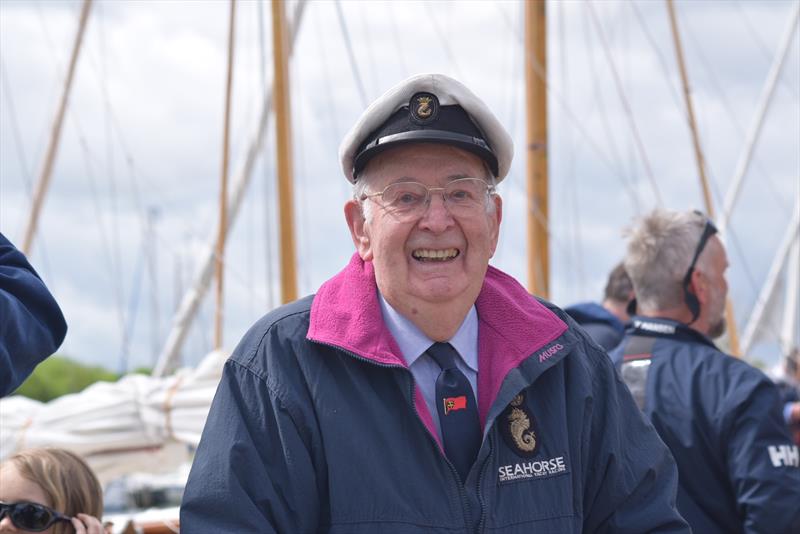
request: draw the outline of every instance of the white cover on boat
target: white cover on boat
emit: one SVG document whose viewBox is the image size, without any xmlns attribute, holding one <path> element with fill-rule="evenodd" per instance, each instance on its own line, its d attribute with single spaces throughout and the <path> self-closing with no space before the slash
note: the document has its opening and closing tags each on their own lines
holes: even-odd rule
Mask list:
<svg viewBox="0 0 800 534">
<path fill-rule="evenodd" d="M 206 356 L 196 368 L 180 370 L 173 375 L 158 378 L 142 375 L 126 375 L 116 382 L 97 382 L 80 393 L 62 396 L 48 403 L 42 403 L 19 395 L 0 399 L 0 460 L 26 448 L 49 446 L 63 447 L 74 451 L 86 459 L 102 481 L 127 472 L 143 471 L 158 472 L 171 469 L 189 457 L 189 447 L 197 445 L 228 354 L 214 350 Z"/>
</svg>

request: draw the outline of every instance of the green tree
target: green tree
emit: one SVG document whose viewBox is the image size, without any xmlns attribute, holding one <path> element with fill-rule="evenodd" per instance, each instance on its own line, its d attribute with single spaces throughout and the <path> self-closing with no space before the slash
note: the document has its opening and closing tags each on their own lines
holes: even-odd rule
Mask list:
<svg viewBox="0 0 800 534">
<path fill-rule="evenodd" d="M 67 357 L 55 355 L 48 358 L 38 365 L 34 371 L 28 378 L 14 393 L 41 401 L 46 402 L 66 394 L 79 392 L 97 381 L 115 381 L 119 379 L 119 375 L 100 367 L 85 366 Z"/>
</svg>

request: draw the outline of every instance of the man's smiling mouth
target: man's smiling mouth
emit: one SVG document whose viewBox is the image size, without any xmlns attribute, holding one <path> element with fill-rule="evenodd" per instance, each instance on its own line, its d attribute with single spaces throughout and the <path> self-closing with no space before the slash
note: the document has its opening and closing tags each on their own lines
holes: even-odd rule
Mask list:
<svg viewBox="0 0 800 534">
<path fill-rule="evenodd" d="M 448 248 L 446 249 L 417 249 L 412 252 L 412 255 L 416 260 L 424 262 L 440 262 L 449 261 L 456 258 L 461 252 L 455 248 Z"/>
</svg>

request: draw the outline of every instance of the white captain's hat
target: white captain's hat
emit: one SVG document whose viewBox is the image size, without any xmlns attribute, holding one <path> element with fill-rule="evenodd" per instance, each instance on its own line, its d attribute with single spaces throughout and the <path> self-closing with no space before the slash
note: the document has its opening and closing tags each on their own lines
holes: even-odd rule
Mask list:
<svg viewBox="0 0 800 534">
<path fill-rule="evenodd" d="M 352 184 L 369 161 L 378 154 L 399 144 L 418 143 L 441 143 L 455 146 L 473 153 L 483 159 L 499 182 L 507 175 L 513 156 L 513 143 L 511 137 L 482 100 L 460 82 L 441 74 L 418 74 L 403 81 L 386 92 L 369 106 L 344 138 L 338 150 L 343 172 Z"/>
</svg>

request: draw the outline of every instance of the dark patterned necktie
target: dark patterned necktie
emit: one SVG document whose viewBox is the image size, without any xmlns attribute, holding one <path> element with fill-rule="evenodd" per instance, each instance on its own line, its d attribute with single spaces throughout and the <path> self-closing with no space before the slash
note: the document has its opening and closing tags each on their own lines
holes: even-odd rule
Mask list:
<svg viewBox="0 0 800 534">
<path fill-rule="evenodd" d="M 481 432 L 476 402 L 471 386 L 466 376 L 456 367 L 455 360 L 459 356 L 456 350 L 448 343 L 436 342 L 426 351 L 442 369 L 436 381 L 435 397 L 445 453 L 456 468 L 463 483 L 476 458 L 481 442 Z"/>
</svg>

